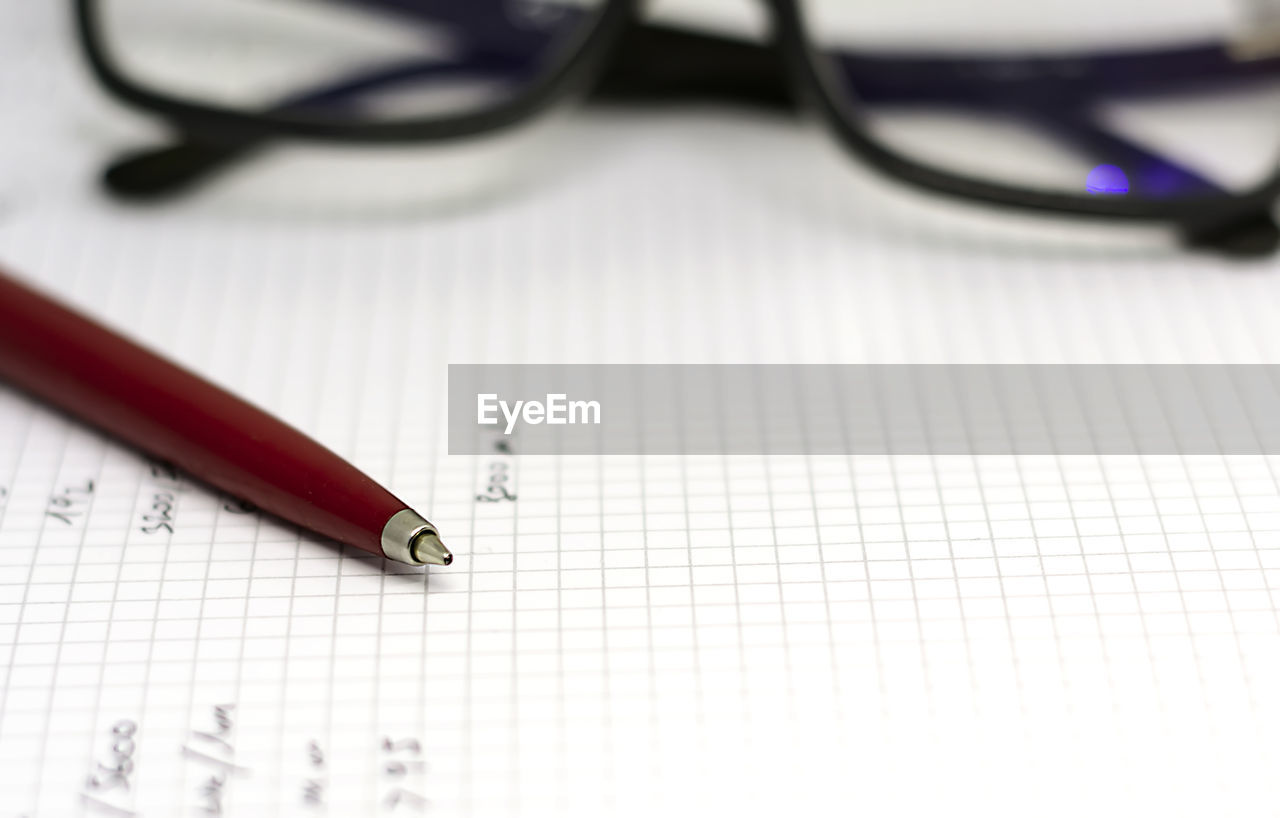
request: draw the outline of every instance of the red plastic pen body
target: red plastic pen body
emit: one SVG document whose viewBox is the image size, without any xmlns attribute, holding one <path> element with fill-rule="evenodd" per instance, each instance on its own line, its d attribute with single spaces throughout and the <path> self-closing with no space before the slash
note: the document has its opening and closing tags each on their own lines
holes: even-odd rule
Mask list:
<svg viewBox="0 0 1280 818">
<path fill-rule="evenodd" d="M 168 461 L 194 477 L 313 532 L 375 554 L 414 564 L 451 562 L 434 529 L 386 489 L 329 450 L 289 426 L 222 389 L 105 328 L 0 272 L 0 378 L 40 399 L 150 455 Z"/>
</svg>

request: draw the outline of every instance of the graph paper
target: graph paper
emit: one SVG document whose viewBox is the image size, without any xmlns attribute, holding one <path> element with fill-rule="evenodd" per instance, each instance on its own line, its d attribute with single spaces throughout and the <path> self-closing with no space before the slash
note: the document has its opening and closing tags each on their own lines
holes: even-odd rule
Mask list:
<svg viewBox="0 0 1280 818">
<path fill-rule="evenodd" d="M 1276 815 L 1280 672 L 1280 463 L 1265 457 L 608 457 L 449 456 L 444 447 L 444 368 L 451 362 L 1276 362 L 1278 271 L 1180 253 L 1165 236 L 1134 230 L 1020 222 L 920 200 L 866 177 L 811 129 L 727 110 L 566 116 L 512 141 L 393 157 L 282 150 L 189 201 L 161 208 L 112 207 L 92 187 L 103 159 L 156 133 L 101 101 L 70 56 L 60 4 L 5 5 L 3 108 L 24 130 L 0 129 L 0 258 L 6 266 L 283 417 L 364 469 L 438 524 L 456 561 L 425 573 L 320 541 L 200 488 L 7 389 L 0 400 L 0 815 L 919 815 Z M 498 472 L 514 500 L 478 503 Z"/>
</svg>

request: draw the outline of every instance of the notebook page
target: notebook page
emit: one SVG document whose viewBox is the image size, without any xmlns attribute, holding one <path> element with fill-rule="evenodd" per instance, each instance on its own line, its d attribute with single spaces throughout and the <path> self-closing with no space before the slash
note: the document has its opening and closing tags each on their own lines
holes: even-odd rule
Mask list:
<svg viewBox="0 0 1280 818">
<path fill-rule="evenodd" d="M 597 113 L 555 121 L 528 146 L 469 146 L 424 157 L 395 196 L 427 181 L 469 197 L 387 206 L 377 200 L 394 178 L 335 197 L 327 185 L 399 165 L 300 150 L 280 152 L 249 173 L 179 206 L 132 210 L 106 204 L 90 186 L 102 159 L 152 133 L 97 98 L 61 41 L 63 9 L 4 8 L 4 107 L 28 126 L 22 137 L 0 128 L 0 260 L 39 284 L 278 414 L 358 465 L 436 521 L 457 559 L 447 570 L 418 571 L 325 543 L 202 489 L 9 390 L 0 390 L 0 813 L 8 815 L 577 815 L 717 812 L 886 815 L 980 809 L 992 814 L 1257 815 L 1276 803 L 1278 465 L 1272 458 L 877 458 L 873 457 L 563 458 L 449 456 L 444 449 L 444 366 L 456 362 L 1275 361 L 1275 273 L 1177 253 L 1146 233 L 1013 222 L 921 201 L 865 177 L 814 130 L 732 111 Z M 515 501 L 477 502 L 498 473 Z M 487 188 L 496 162 L 530 177 Z"/>
</svg>

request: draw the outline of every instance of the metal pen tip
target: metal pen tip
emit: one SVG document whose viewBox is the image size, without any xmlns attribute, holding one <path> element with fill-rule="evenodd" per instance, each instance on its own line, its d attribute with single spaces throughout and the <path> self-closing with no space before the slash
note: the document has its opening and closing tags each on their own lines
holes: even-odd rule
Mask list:
<svg viewBox="0 0 1280 818">
<path fill-rule="evenodd" d="M 419 566 L 426 564 L 448 566 L 453 562 L 452 554 L 442 543 L 434 526 L 414 510 L 405 508 L 392 515 L 384 527 L 381 537 L 382 552 L 388 558 L 408 565 Z"/>
<path fill-rule="evenodd" d="M 448 566 L 452 563 L 453 557 L 451 553 L 444 545 L 435 531 L 425 529 L 414 537 L 411 547 L 412 556 L 420 563 L 424 564 Z"/>
</svg>

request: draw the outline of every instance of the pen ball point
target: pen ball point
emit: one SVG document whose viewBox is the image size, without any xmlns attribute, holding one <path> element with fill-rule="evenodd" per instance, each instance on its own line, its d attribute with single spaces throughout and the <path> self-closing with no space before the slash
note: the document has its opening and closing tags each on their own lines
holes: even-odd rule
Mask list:
<svg viewBox="0 0 1280 818">
<path fill-rule="evenodd" d="M 453 562 L 453 555 L 442 543 L 437 532 L 426 528 L 415 536 L 412 545 L 411 551 L 415 559 L 422 563 L 447 566 Z"/>
</svg>

